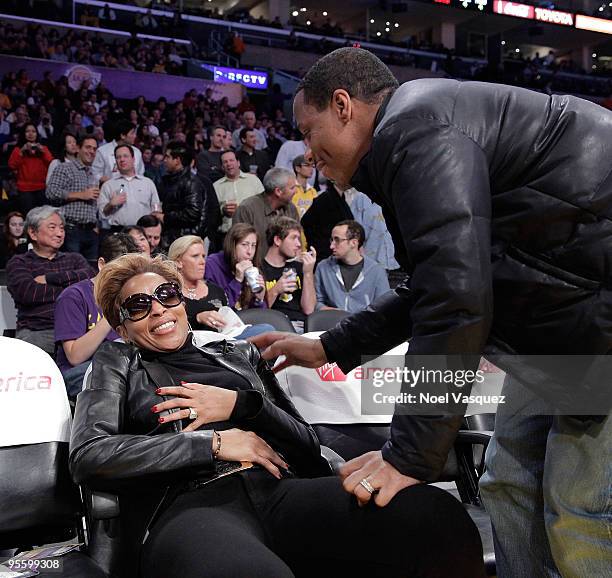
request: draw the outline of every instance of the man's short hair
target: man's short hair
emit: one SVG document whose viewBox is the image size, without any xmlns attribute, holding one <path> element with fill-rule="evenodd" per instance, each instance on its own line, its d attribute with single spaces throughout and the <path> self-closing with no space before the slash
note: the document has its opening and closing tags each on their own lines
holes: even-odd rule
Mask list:
<svg viewBox="0 0 612 578">
<path fill-rule="evenodd" d="M 400 85 L 389 69 L 380 59 L 370 52 L 364 49 L 351 47 L 344 47 L 333 51 L 320 59 L 310 68 L 297 87 L 296 93 L 303 91 L 304 102 L 320 110 L 327 108 L 335 90 L 340 89 L 346 90 L 350 97 L 368 104 L 376 104 L 381 102 L 385 96 Z"/>
<path fill-rule="evenodd" d="M 236 152 L 232 149 L 228 150 L 226 150 L 221 153 L 220 157 L 221 161 L 223 160 L 223 156 L 229 153 L 232 153 L 237 159 L 236 154 Z"/>
<path fill-rule="evenodd" d="M 126 135 L 132 130 L 136 128 L 136 125 L 130 121 L 126 119 L 119 119 L 116 123 L 111 132 L 112 139 L 117 141 L 121 139 L 121 135 Z"/>
<path fill-rule="evenodd" d="M 83 134 L 85 135 L 80 135 L 77 140 L 77 143 L 80 149 L 83 146 L 84 142 L 88 140 L 92 140 L 96 142 L 96 146 L 97 145 L 97 141 L 93 134 Z"/>
<path fill-rule="evenodd" d="M 336 227 L 346 225 L 347 227 L 347 239 L 358 239 L 358 248 L 362 247 L 366 240 L 365 231 L 362 225 L 358 222 L 354 220 L 344 220 L 337 223 L 333 226 Z"/>
<path fill-rule="evenodd" d="M 264 188 L 266 194 L 270 194 L 277 188 L 284 189 L 290 179 L 295 178 L 295 175 L 290 171 L 286 169 L 278 167 L 274 167 L 266 172 L 263 181 Z"/>
<path fill-rule="evenodd" d="M 299 155 L 293 159 L 292 164 L 293 169 L 296 173 L 299 166 L 307 163 L 307 161 L 304 155 Z"/>
<path fill-rule="evenodd" d="M 116 154 L 119 149 L 126 148 L 128 149 L 133 159 L 135 156 L 135 154 L 132 146 L 128 144 L 120 144 L 115 147 L 114 151 L 114 155 L 116 158 Z"/>
<path fill-rule="evenodd" d="M 225 133 L 227 129 L 224 126 L 220 125 L 216 125 L 211 129 L 209 134 L 212 135 L 215 131 L 220 130 L 221 130 Z"/>
<path fill-rule="evenodd" d="M 248 132 L 254 132 L 254 129 L 252 128 L 244 128 L 240 130 L 239 137 L 241 141 L 246 141 L 246 137 Z"/>
<path fill-rule="evenodd" d="M 65 221 L 58 207 L 53 207 L 48 205 L 44 205 L 32 209 L 27 213 L 24 225 L 26 232 L 30 229 L 38 232 L 41 222 L 55 214 L 59 215 L 63 224 Z"/>
<path fill-rule="evenodd" d="M 139 253 L 140 249 L 131 236 L 125 233 L 116 232 L 106 236 L 100 245 L 99 256 L 104 259 L 105 263 L 108 263 L 121 256 L 130 253 Z"/>
<path fill-rule="evenodd" d="M 155 215 L 149 214 L 150 215 L 145 215 L 139 218 L 136 224 L 137 225 L 143 228 L 147 228 L 154 227 L 158 226 L 162 224 L 161 222 Z"/>
<path fill-rule="evenodd" d="M 194 156 L 192 151 L 185 143 L 176 141 L 172 141 L 167 144 L 166 151 L 172 158 L 180 158 L 182 164 L 184 168 L 190 166 Z"/>
<path fill-rule="evenodd" d="M 272 247 L 274 244 L 274 239 L 278 236 L 282 241 L 288 236 L 290 232 L 296 230 L 302 233 L 302 227 L 300 223 L 294 219 L 286 216 L 281 216 L 272 221 L 268 226 L 265 233 L 268 246 Z"/>
</svg>

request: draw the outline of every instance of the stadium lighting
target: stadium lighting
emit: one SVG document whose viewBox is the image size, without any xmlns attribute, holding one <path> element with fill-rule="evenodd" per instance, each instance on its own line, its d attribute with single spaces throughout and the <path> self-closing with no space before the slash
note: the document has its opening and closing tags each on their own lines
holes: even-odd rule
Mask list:
<svg viewBox="0 0 612 578">
<path fill-rule="evenodd" d="M 322 14 L 324 17 L 328 16 L 328 12 L 327 11 L 323 11 Z"/>
<path fill-rule="evenodd" d="M 305 12 L 308 10 L 304 7 L 302 7 L 301 9 L 300 7 L 300 12 Z"/>
<path fill-rule="evenodd" d="M 376 34 L 377 37 L 380 37 L 381 36 L 381 32 L 379 30 Z"/>
<path fill-rule="evenodd" d="M 370 23 L 373 24 L 375 23 L 375 20 L 374 19 L 370 19 Z"/>
<path fill-rule="evenodd" d="M 389 26 L 390 24 L 391 23 L 387 21 L 385 24 L 387 25 L 385 26 Z"/>
<path fill-rule="evenodd" d="M 391 31 L 390 30 L 387 26 L 385 29 L 385 33 L 386 31 L 387 33 Z"/>
<path fill-rule="evenodd" d="M 520 51 L 520 48 L 516 48 L 515 51 L 517 53 L 521 52 Z"/>
<path fill-rule="evenodd" d="M 601 12 L 603 12 L 604 8 L 602 5 L 598 10 Z"/>
<path fill-rule="evenodd" d="M 306 23 L 309 27 L 311 25 L 311 21 L 309 19 L 308 21 L 307 19 Z"/>
<path fill-rule="evenodd" d="M 597 65 L 592 65 L 592 69 L 595 69 L 593 70 L 597 69 Z"/>
<path fill-rule="evenodd" d="M 595 53 L 593 53 L 592 56 L 592 58 L 597 58 L 597 54 Z"/>
<path fill-rule="evenodd" d="M 293 11 L 292 14 L 293 17 L 297 17 L 299 14 L 300 13 L 296 10 L 297 11 Z"/>
<path fill-rule="evenodd" d="M 506 41 L 504 40 L 502 40 L 501 43 L 502 46 L 505 46 L 506 45 Z"/>
<path fill-rule="evenodd" d="M 396 22 L 394 25 L 395 28 L 398 28 L 399 27 L 399 23 Z"/>
</svg>

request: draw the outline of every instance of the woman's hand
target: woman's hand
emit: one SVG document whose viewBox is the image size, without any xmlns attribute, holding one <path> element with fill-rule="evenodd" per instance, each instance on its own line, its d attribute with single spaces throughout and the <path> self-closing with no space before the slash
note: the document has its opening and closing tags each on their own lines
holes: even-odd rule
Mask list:
<svg viewBox="0 0 612 578">
<path fill-rule="evenodd" d="M 159 418 L 159 423 L 166 423 L 177 420 L 189 418 L 189 407 L 197 411 L 198 417 L 189 424 L 183 431 L 195 431 L 202 425 L 209 423 L 228 420 L 235 406 L 237 395 L 236 391 L 203 384 L 182 382 L 181 386 L 162 387 L 156 390 L 157 394 L 165 396 L 174 395 L 174 399 L 162 402 L 152 407 L 151 412 L 156 413 L 171 409 L 180 408 L 180 411 L 172 412 L 168 415 Z"/>
<path fill-rule="evenodd" d="M 266 286 L 264 277 L 260 274 L 257 279 L 258 283 L 262 288 L 262 290 L 256 294 L 255 293 L 256 298 L 260 300 L 262 302 L 265 296 L 265 288 Z"/>
<path fill-rule="evenodd" d="M 252 260 L 243 260 L 236 264 L 235 269 L 235 277 L 238 282 L 242 283 L 244 279 L 244 274 L 247 269 L 253 266 Z"/>
<path fill-rule="evenodd" d="M 199 324 L 205 325 L 219 331 L 223 330 L 226 324 L 226 322 L 222 315 L 215 311 L 204 311 L 206 312 L 201 312 L 196 315 L 196 319 Z"/>
<path fill-rule="evenodd" d="M 278 479 L 282 477 L 279 467 L 288 469 L 288 465 L 284 461 L 263 439 L 253 432 L 249 432 L 238 429 L 231 429 L 217 432 L 221 437 L 221 448 L 217 457 L 224 460 L 231 461 L 248 461 L 259 464 L 262 466 Z M 216 436 L 213 437 L 212 449 L 216 450 Z"/>
</svg>

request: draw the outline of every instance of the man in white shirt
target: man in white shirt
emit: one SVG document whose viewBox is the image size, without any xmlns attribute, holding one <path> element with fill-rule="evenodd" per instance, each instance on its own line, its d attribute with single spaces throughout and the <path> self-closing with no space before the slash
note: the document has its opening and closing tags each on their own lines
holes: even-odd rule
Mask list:
<svg viewBox="0 0 612 578">
<path fill-rule="evenodd" d="M 113 140 L 98 148 L 92 167 L 93 177 L 102 184 L 112 178 L 120 176 L 120 173 L 117 167 L 114 152 L 118 144 L 129 144 L 134 152 L 135 168 L 136 175 L 144 176 L 145 169 L 141 151 L 133 145 L 136 137 L 136 125 L 125 119 L 118 121 L 114 128 Z"/>
<path fill-rule="evenodd" d="M 232 218 L 237 208 L 241 202 L 250 197 L 263 192 L 264 188 L 263 184 L 256 175 L 242 172 L 234 151 L 224 151 L 221 156 L 222 169 L 225 175 L 224 177 L 214 182 L 214 187 L 219 201 L 220 207 L 223 217 L 219 230 L 223 235 L 230 229 L 232 223 Z"/>
<path fill-rule="evenodd" d="M 254 111 L 246 111 L 243 115 L 243 122 L 242 126 L 234 131 L 232 135 L 232 145 L 235 150 L 237 150 L 241 147 L 240 132 L 244 127 L 255 131 L 256 135 L 256 141 L 255 150 L 262 150 L 267 148 L 267 141 L 266 136 L 262 130 L 255 128 L 256 118 Z"/>
<path fill-rule="evenodd" d="M 119 144 L 114 151 L 119 176 L 106 181 L 102 187 L 98 199 L 98 208 L 101 218 L 107 219 L 110 226 L 111 231 L 118 231 L 127 226 L 135 225 L 142 216 L 152 214 L 159 215 L 161 211 L 161 206 L 156 187 L 152 180 L 147 177 L 137 175 L 135 171 L 135 163 L 134 148 L 127 144 Z"/>
</svg>

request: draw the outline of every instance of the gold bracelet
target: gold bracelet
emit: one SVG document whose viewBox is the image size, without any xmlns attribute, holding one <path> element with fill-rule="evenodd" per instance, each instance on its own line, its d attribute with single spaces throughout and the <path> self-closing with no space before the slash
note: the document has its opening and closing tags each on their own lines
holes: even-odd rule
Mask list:
<svg viewBox="0 0 612 578">
<path fill-rule="evenodd" d="M 216 437 L 216 447 L 213 452 L 213 459 L 217 459 L 221 449 L 221 438 L 220 433 L 215 430 L 213 430 L 213 437 L 217 436 Z"/>
</svg>

